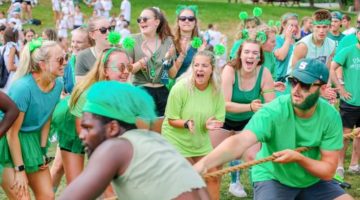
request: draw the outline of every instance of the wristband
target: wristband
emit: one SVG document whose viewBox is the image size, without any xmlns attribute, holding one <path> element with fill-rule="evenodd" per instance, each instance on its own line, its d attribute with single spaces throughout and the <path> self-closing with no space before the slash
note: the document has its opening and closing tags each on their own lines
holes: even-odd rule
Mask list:
<svg viewBox="0 0 360 200">
<path fill-rule="evenodd" d="M 42 155 L 46 155 L 47 153 L 47 148 L 45 147 L 41 147 L 41 149 Z"/>
</svg>

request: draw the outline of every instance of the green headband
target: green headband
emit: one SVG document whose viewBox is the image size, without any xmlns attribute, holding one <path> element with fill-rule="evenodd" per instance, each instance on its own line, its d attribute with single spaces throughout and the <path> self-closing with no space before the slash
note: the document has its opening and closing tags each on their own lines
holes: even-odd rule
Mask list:
<svg viewBox="0 0 360 200">
<path fill-rule="evenodd" d="M 42 38 L 40 37 L 36 39 L 34 39 L 29 43 L 29 47 L 30 53 L 31 53 L 36 50 L 36 49 L 41 47 L 42 45 Z"/>
<path fill-rule="evenodd" d="M 262 14 L 263 13 L 261 8 L 259 7 L 255 7 L 253 10 L 253 16 L 254 18 L 258 17 L 257 18 L 261 16 Z M 250 19 L 250 18 L 247 12 L 243 11 L 239 13 L 239 17 L 240 19 L 246 21 L 244 20 Z"/>
<path fill-rule="evenodd" d="M 116 50 L 121 50 L 119 48 L 113 47 L 109 49 L 106 51 L 106 52 L 102 62 L 105 64 L 107 62 L 110 55 L 110 54 Z"/>
<path fill-rule="evenodd" d="M 314 25 L 330 25 L 331 23 L 331 21 L 327 19 L 328 20 L 315 20 L 311 23 Z"/>
<path fill-rule="evenodd" d="M 178 5 L 176 9 L 176 15 L 179 16 L 181 12 L 182 11 L 186 9 L 188 9 L 192 11 L 193 11 L 193 12 L 195 16 L 195 18 L 198 14 L 198 6 L 196 5 L 188 5 L 190 6 L 182 5 Z"/>
</svg>

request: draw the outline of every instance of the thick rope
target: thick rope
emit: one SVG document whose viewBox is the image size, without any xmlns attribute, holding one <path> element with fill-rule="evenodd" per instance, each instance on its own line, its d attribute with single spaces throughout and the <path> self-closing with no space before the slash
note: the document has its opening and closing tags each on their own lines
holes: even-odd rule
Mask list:
<svg viewBox="0 0 360 200">
<path fill-rule="evenodd" d="M 208 179 L 220 177 L 230 172 L 237 171 L 239 170 L 248 168 L 252 166 L 260 164 L 266 162 L 272 161 L 276 159 L 276 157 L 272 155 L 258 160 L 250 161 L 245 163 L 230 167 L 224 169 L 209 173 L 203 175 L 204 180 L 205 179 Z M 357 134 L 355 134 L 354 130 L 354 128 L 352 132 L 348 134 L 344 134 L 344 139 L 348 139 L 353 138 L 357 136 Z M 296 149 L 294 151 L 301 152 L 307 151 L 313 148 L 311 147 L 300 147 Z"/>
</svg>

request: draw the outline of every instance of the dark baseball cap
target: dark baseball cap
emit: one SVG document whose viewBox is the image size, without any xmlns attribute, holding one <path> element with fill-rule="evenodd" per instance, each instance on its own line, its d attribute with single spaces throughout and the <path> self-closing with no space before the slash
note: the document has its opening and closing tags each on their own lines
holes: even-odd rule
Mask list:
<svg viewBox="0 0 360 200">
<path fill-rule="evenodd" d="M 297 62 L 295 66 L 295 68 L 292 73 L 292 76 L 304 83 L 308 84 L 312 84 L 318 80 L 324 83 L 327 83 L 329 78 L 329 71 L 326 65 L 323 63 L 315 59 L 311 59 L 307 58 L 308 59 L 302 59 Z"/>
</svg>

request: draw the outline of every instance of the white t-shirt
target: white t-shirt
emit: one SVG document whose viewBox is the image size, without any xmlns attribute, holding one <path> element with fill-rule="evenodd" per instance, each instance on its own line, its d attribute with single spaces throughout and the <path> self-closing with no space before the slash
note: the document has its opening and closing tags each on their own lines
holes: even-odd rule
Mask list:
<svg viewBox="0 0 360 200">
<path fill-rule="evenodd" d="M 7 42 L 6 45 L 1 48 L 0 49 L 0 50 L 2 54 L 4 50 L 4 60 L 6 66 L 8 66 L 9 62 L 8 58 L 10 51 L 11 48 L 14 47 L 15 47 L 16 50 L 19 51 L 19 48 L 17 44 L 13 42 Z M 6 84 L 2 90 L 3 92 L 7 93 L 9 89 L 13 79 L 13 77 L 15 73 L 14 71 L 10 71 L 8 79 Z M 19 58 L 15 53 L 14 64 L 17 66 L 19 66 Z M 5 48 L 5 52 L 4 49 L 4 47 Z"/>
<path fill-rule="evenodd" d="M 74 16 L 74 25 L 79 26 L 81 26 L 83 23 L 83 15 L 80 11 L 79 13 L 75 13 Z"/>
<path fill-rule="evenodd" d="M 355 33 L 356 33 L 356 29 L 354 27 L 350 27 L 350 28 L 343 31 L 342 33 L 345 35 L 349 35 Z"/>
<path fill-rule="evenodd" d="M 131 16 L 131 5 L 129 1 L 127 0 L 123 0 L 121 4 L 120 11 L 121 9 L 121 14 L 123 14 L 125 19 L 129 22 L 130 22 Z"/>
</svg>

